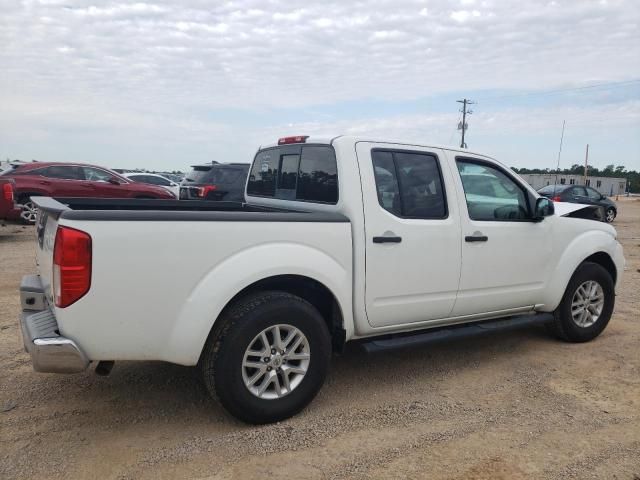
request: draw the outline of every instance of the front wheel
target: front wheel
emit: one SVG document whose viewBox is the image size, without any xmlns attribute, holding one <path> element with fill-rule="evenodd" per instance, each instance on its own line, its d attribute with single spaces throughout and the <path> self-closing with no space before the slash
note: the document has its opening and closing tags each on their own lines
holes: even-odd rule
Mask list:
<svg viewBox="0 0 640 480">
<path fill-rule="evenodd" d="M 616 216 L 616 212 L 615 212 L 614 208 L 610 207 L 606 210 L 605 215 L 605 219 L 607 223 L 612 223 Z"/>
<path fill-rule="evenodd" d="M 331 350 L 330 336 L 325 321 L 315 308 L 303 299 L 285 292 L 273 291 L 258 293 L 241 299 L 228 309 L 218 321 L 222 322 L 209 339 L 202 356 L 201 365 L 204 382 L 208 389 L 232 415 L 248 423 L 260 424 L 283 420 L 299 412 L 313 399 L 323 384 L 329 365 Z"/>
<path fill-rule="evenodd" d="M 586 262 L 579 266 L 570 281 L 560 304 L 554 313 L 554 321 L 548 325 L 550 330 L 561 339 L 571 342 L 585 342 L 594 339 L 605 329 L 611 317 L 615 301 L 614 284 L 610 273 L 599 264 Z"/>
</svg>

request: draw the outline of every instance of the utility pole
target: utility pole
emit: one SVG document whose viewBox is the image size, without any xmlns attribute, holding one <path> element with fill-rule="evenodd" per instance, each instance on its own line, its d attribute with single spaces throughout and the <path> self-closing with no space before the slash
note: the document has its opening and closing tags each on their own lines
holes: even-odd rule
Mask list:
<svg viewBox="0 0 640 480">
<path fill-rule="evenodd" d="M 466 118 L 467 114 L 471 114 L 474 112 L 471 110 L 467 110 L 467 105 L 471 105 L 476 103 L 466 98 L 462 100 L 457 100 L 457 103 L 462 103 L 464 107 L 460 110 L 463 114 L 462 121 L 458 126 L 458 130 L 461 130 L 461 141 L 460 148 L 467 148 L 465 141 L 465 133 L 468 126 L 466 122 Z"/>
<path fill-rule="evenodd" d="M 588 171 L 588 162 L 589 148 L 589 144 L 587 144 L 586 147 L 585 161 L 584 176 L 584 183 L 585 187 L 587 185 Z"/>
</svg>

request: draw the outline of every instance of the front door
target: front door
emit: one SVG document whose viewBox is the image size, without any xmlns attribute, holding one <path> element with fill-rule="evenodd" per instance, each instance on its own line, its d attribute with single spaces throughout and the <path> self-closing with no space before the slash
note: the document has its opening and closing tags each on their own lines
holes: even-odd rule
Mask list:
<svg viewBox="0 0 640 480">
<path fill-rule="evenodd" d="M 452 316 L 462 316 L 530 308 L 539 301 L 551 268 L 551 221 L 533 222 L 531 201 L 526 189 L 508 170 L 498 164 L 487 160 L 467 157 L 457 157 L 450 159 L 456 164 L 458 172 L 457 185 L 460 197 L 466 199 L 467 211 L 461 213 L 462 237 L 462 267 L 459 290 Z"/>
<path fill-rule="evenodd" d="M 366 253 L 366 288 L 365 299 L 368 322 L 374 327 L 388 327 L 445 318 L 450 314 L 455 302 L 460 272 L 460 236 L 459 213 L 450 170 L 447 166 L 441 150 L 409 146 L 361 142 L 356 145 L 364 198 Z"/>
</svg>

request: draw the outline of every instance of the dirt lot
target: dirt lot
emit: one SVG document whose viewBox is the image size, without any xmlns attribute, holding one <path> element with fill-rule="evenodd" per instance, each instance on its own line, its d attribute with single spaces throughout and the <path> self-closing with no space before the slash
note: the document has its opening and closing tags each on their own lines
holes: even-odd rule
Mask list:
<svg viewBox="0 0 640 480">
<path fill-rule="evenodd" d="M 368 355 L 356 347 L 334 360 L 328 382 L 312 405 L 291 421 L 254 428 L 235 421 L 207 396 L 193 369 L 160 363 L 118 362 L 110 377 L 99 377 L 90 372 L 69 376 L 34 373 L 22 346 L 16 319 L 19 309 L 17 290 L 21 276 L 34 271 L 32 229 L 15 226 L 0 227 L 0 478 L 90 478 L 97 479 L 242 478 L 402 478 L 469 479 L 588 478 L 640 479 L 640 200 L 620 200 L 620 215 L 615 223 L 628 260 L 612 321 L 602 336 L 589 344 L 571 345 L 552 340 L 537 328 L 398 352 Z"/>
</svg>

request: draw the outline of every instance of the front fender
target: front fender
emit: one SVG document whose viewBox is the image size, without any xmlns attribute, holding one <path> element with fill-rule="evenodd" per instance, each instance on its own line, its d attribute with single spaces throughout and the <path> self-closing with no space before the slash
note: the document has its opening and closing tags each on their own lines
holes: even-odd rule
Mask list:
<svg viewBox="0 0 640 480">
<path fill-rule="evenodd" d="M 343 313 L 345 328 L 352 324 L 351 287 L 351 260 L 345 266 L 327 253 L 306 245 L 284 242 L 263 244 L 240 251 L 218 264 L 200 280 L 183 306 L 169 338 L 167 347 L 172 353 L 175 362 L 188 365 L 197 363 L 206 340 L 215 322 L 224 308 L 234 296 L 247 287 L 261 280 L 280 275 L 299 275 L 311 278 L 325 285 L 335 296 Z"/>
<path fill-rule="evenodd" d="M 621 250 L 617 241 L 608 233 L 604 231 L 592 230 L 581 234 L 573 239 L 560 254 L 555 268 L 552 272 L 543 300 L 544 307 L 539 310 L 544 311 L 552 311 L 556 309 L 562 299 L 567 286 L 572 276 L 579 265 L 592 255 L 601 252 L 605 253 L 610 256 L 617 268 L 618 278 L 621 273 L 620 266 Z"/>
</svg>

